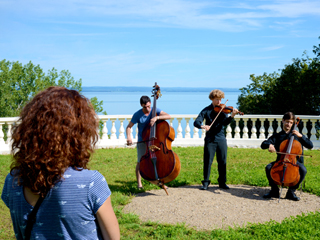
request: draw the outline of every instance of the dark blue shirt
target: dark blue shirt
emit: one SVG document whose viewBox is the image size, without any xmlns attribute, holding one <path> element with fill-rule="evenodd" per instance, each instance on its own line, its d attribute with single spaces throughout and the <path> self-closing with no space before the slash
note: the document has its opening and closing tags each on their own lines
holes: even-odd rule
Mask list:
<svg viewBox="0 0 320 240">
<path fill-rule="evenodd" d="M 139 142 L 143 141 L 142 134 L 142 133 L 144 129 L 150 122 L 152 116 L 152 112 L 153 108 L 151 108 L 149 115 L 145 115 L 145 114 L 142 109 L 141 109 L 134 113 L 133 118 L 132 116 L 131 122 L 134 124 L 138 123 L 138 142 Z M 162 110 L 158 108 L 156 108 L 156 116 L 159 116 Z"/>
<path fill-rule="evenodd" d="M 221 112 L 213 124 L 209 131 L 206 132 L 206 140 L 209 141 L 216 141 L 224 140 L 225 138 L 224 128 L 231 122 L 233 118 L 222 112 Z M 214 120 L 218 113 L 214 111 L 214 107 L 211 103 L 210 105 L 206 107 L 200 112 L 198 116 L 195 120 L 194 122 L 194 126 L 200 129 L 201 129 L 202 122 L 205 120 L 205 124 L 207 125 L 211 125 L 212 121 Z"/>
</svg>

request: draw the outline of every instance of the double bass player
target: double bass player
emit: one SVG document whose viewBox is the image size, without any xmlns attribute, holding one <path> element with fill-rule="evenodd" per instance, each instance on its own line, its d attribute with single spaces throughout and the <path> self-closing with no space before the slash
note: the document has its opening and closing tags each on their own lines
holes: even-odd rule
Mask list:
<svg viewBox="0 0 320 240">
<path fill-rule="evenodd" d="M 165 112 L 158 108 L 156 110 L 156 116 L 152 118 L 152 112 L 151 101 L 149 97 L 147 96 L 142 96 L 140 99 L 140 104 L 142 108 L 133 114 L 133 116 L 126 128 L 127 140 L 127 144 L 130 145 L 132 144 L 131 131 L 132 128 L 137 122 L 138 126 L 138 132 L 137 155 L 137 163 L 135 173 L 136 171 L 137 185 L 138 189 L 142 189 L 143 188 L 141 180 L 141 176 L 139 170 L 139 165 L 141 157 L 146 153 L 146 144 L 143 142 L 142 133 L 145 127 L 150 123 L 151 126 L 153 126 L 157 120 L 167 120 L 171 118 L 171 116 Z"/>
<path fill-rule="evenodd" d="M 291 138 L 291 136 L 294 136 L 294 139 L 298 141 L 304 147 L 311 149 L 313 148 L 313 144 L 307 137 L 300 133 L 296 130 L 291 130 L 295 123 L 296 119 L 295 115 L 291 111 L 284 114 L 282 121 L 282 125 L 283 123 L 282 129 L 279 133 L 275 133 L 270 137 L 266 140 L 262 142 L 261 147 L 263 149 L 268 149 L 268 151 L 272 153 L 277 152 L 277 157 L 276 161 L 272 162 L 266 166 L 265 171 L 271 188 L 270 192 L 262 196 L 265 198 L 279 198 L 279 189 L 277 184 L 273 180 L 271 176 L 270 172 L 273 166 L 276 162 L 280 160 L 281 156 L 280 149 L 280 144 L 284 141 Z M 299 202 L 300 198 L 296 196 L 295 191 L 299 186 L 306 176 L 307 170 L 305 166 L 304 167 L 303 151 L 301 156 L 297 156 L 297 163 L 296 163 L 299 167 L 300 179 L 298 183 L 288 189 L 287 193 L 285 198 L 291 200 Z"/>
</svg>

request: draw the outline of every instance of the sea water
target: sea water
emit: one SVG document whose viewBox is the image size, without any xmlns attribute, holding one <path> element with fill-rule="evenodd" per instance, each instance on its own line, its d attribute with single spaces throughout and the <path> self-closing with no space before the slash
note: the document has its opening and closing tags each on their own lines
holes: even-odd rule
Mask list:
<svg viewBox="0 0 320 240">
<path fill-rule="evenodd" d="M 140 97 L 144 95 L 149 96 L 153 105 L 153 100 L 151 92 L 152 88 L 149 89 L 144 87 L 140 88 L 137 87 L 132 89 L 129 87 L 124 88 L 122 87 L 110 87 L 106 88 L 102 87 L 83 87 L 82 94 L 88 98 L 97 97 L 99 101 L 103 100 L 103 110 L 107 112 L 108 115 L 132 115 L 141 108 L 140 103 Z M 176 114 L 191 114 L 198 115 L 202 109 L 211 104 L 211 100 L 208 98 L 211 89 L 197 88 L 167 88 L 165 89 L 161 89 L 162 96 L 157 99 L 157 107 L 163 111 L 171 115 Z M 225 92 L 225 98 L 221 100 L 223 104 L 228 100 L 226 105 L 229 106 L 237 107 L 237 103 L 238 97 L 241 93 L 239 89 L 229 88 L 220 89 Z M 177 119 L 172 122 L 175 131 L 177 129 L 178 125 Z M 189 124 L 192 134 L 193 128 L 193 119 L 191 119 Z M 185 119 L 181 121 L 183 131 L 186 125 Z M 107 126 L 110 134 L 111 124 L 110 120 Z M 120 122 L 116 120 L 116 128 L 119 129 Z M 128 124 L 127 119 L 124 123 L 124 128 Z"/>
</svg>

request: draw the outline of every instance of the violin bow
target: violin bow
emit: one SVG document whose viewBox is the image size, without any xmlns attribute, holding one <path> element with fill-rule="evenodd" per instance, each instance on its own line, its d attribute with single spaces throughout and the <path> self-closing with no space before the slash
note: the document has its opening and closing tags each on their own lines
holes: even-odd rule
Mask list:
<svg viewBox="0 0 320 240">
<path fill-rule="evenodd" d="M 227 101 L 228 103 L 228 98 L 224 105 L 224 107 L 221 107 L 221 108 L 217 115 L 210 125 L 209 128 L 210 129 L 217 118 L 222 111 L 226 105 Z"/>
<path fill-rule="evenodd" d="M 278 154 L 290 155 L 299 156 L 312 157 L 312 155 L 297 154 L 290 153 L 278 152 L 276 152 L 278 151 L 274 152 Z"/>
<path fill-rule="evenodd" d="M 130 146 L 135 145 L 139 143 L 143 143 L 148 142 L 153 140 L 148 139 L 148 140 L 139 141 L 135 142 L 130 143 L 132 144 L 125 143 L 125 146 Z"/>
</svg>

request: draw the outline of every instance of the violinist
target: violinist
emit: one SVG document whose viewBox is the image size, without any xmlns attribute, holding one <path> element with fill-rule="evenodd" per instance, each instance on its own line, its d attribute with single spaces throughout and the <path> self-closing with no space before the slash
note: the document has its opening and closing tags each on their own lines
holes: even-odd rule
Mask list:
<svg viewBox="0 0 320 240">
<path fill-rule="evenodd" d="M 268 151 L 272 153 L 276 152 L 280 152 L 280 146 L 283 141 L 290 139 L 293 134 L 294 139 L 301 143 L 302 147 L 305 147 L 309 149 L 313 149 L 313 143 L 305 136 L 300 133 L 296 130 L 291 130 L 295 123 L 296 119 L 295 115 L 291 111 L 284 114 L 282 121 L 282 125 L 283 123 L 282 129 L 279 133 L 275 133 L 270 137 L 266 140 L 262 142 L 261 147 L 263 149 L 268 149 Z M 289 187 L 285 197 L 287 199 L 299 202 L 300 198 L 296 196 L 295 191 L 299 186 L 304 179 L 306 175 L 307 171 L 306 167 L 304 165 L 304 160 L 302 156 L 297 156 L 297 163 L 296 163 L 299 167 L 300 180 L 295 186 Z M 271 188 L 270 192 L 262 196 L 265 198 L 279 198 L 279 189 L 277 184 L 273 180 L 270 173 L 271 169 L 276 162 L 280 160 L 281 156 L 281 153 L 277 153 L 277 157 L 276 161 L 272 162 L 266 166 L 265 171 Z M 303 149 L 301 154 L 303 155 Z"/>
<path fill-rule="evenodd" d="M 150 123 L 151 126 L 153 126 L 157 120 L 167 120 L 171 118 L 171 116 L 160 109 L 158 107 L 156 110 L 156 116 L 152 118 L 151 119 L 152 114 L 151 99 L 147 96 L 142 96 L 140 99 L 140 104 L 142 108 L 133 114 L 131 121 L 129 123 L 126 128 L 127 141 L 127 145 L 131 145 L 132 143 L 131 132 L 133 126 L 137 123 L 138 129 L 137 155 L 136 176 L 138 185 L 138 189 L 142 189 L 143 188 L 141 180 L 141 176 L 139 170 L 139 165 L 141 157 L 146 153 L 146 144 L 143 142 L 142 133 L 145 127 Z"/>
<path fill-rule="evenodd" d="M 203 159 L 204 163 L 203 170 L 203 174 L 204 180 L 202 181 L 202 185 L 201 190 L 207 190 L 210 183 L 210 176 L 211 166 L 216 152 L 217 154 L 217 159 L 219 176 L 218 179 L 219 187 L 223 189 L 230 189 L 226 184 L 226 172 L 227 150 L 227 141 L 225 137 L 224 131 L 224 127 L 228 125 L 239 111 L 234 108 L 231 111 L 231 116 L 224 112 L 216 111 L 214 110 L 221 105 L 221 99 L 225 97 L 224 92 L 216 89 L 210 92 L 209 99 L 212 101 L 210 105 L 206 107 L 200 112 L 198 116 L 194 122 L 194 126 L 200 129 L 206 129 L 206 135 L 204 145 L 204 152 Z M 205 119 L 205 125 L 202 125 L 202 123 Z"/>
</svg>

